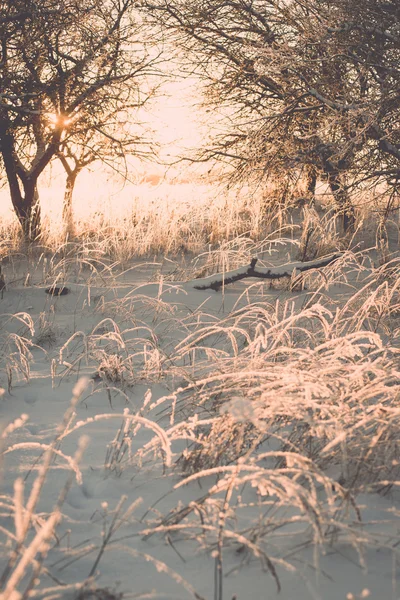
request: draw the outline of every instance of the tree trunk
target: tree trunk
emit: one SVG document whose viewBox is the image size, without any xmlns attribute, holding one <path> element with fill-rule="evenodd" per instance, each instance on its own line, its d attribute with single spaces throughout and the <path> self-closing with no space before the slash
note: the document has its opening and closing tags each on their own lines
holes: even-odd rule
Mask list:
<svg viewBox="0 0 400 600">
<path fill-rule="evenodd" d="M 39 240 L 41 233 L 41 213 L 39 201 L 39 197 L 36 182 L 33 183 L 29 181 L 27 183 L 23 183 L 24 191 L 24 196 L 20 193 L 17 195 L 12 193 L 11 197 L 14 209 L 21 225 L 25 241 L 32 243 Z"/>
<path fill-rule="evenodd" d="M 37 187 L 37 177 L 31 178 L 16 161 L 14 155 L 14 141 L 12 135 L 7 132 L 7 124 L 3 124 L 0 128 L 0 140 L 1 150 L 11 196 L 12 203 L 16 214 L 22 228 L 24 237 L 27 242 L 31 243 L 38 240 L 41 234 L 41 217 L 39 199 Z M 23 195 L 21 189 L 21 184 L 23 189 Z"/>
<path fill-rule="evenodd" d="M 24 193 L 24 197 L 22 200 L 22 204 L 17 207 L 14 204 L 14 208 L 16 212 L 22 228 L 25 240 L 30 243 L 33 243 L 39 240 L 42 232 L 41 229 L 41 213 L 39 200 L 39 196 L 37 188 L 37 181 L 30 181 L 29 179 L 25 182 L 23 182 Z"/>
<path fill-rule="evenodd" d="M 327 177 L 328 183 L 336 204 L 336 212 L 341 218 L 344 233 L 354 228 L 355 220 L 354 208 L 351 204 L 349 197 L 344 185 L 344 176 L 347 165 L 345 159 L 336 159 L 337 149 L 333 144 L 318 143 L 316 150 L 321 160 L 324 173 Z"/>
<path fill-rule="evenodd" d="M 72 171 L 67 175 L 65 193 L 64 192 L 63 210 L 62 217 L 65 230 L 69 237 L 73 238 L 75 234 L 75 227 L 73 214 L 72 201 L 73 193 L 76 181 L 77 176 L 80 171 Z"/>
<path fill-rule="evenodd" d="M 343 229 L 345 233 L 354 229 L 355 221 L 354 207 L 352 206 L 346 190 L 343 185 L 341 176 L 339 170 L 333 170 L 328 173 L 328 183 L 336 204 L 338 214 L 341 218 Z"/>
<path fill-rule="evenodd" d="M 309 166 L 306 171 L 306 182 L 307 196 L 313 203 L 315 199 L 316 184 L 317 182 L 317 172 L 315 167 L 313 166 Z"/>
</svg>

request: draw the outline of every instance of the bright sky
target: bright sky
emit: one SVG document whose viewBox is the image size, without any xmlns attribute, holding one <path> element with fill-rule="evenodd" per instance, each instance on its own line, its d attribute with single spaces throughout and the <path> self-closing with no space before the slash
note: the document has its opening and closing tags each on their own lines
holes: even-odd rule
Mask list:
<svg viewBox="0 0 400 600">
<path fill-rule="evenodd" d="M 205 114 L 198 106 L 200 100 L 195 80 L 193 78 L 183 81 L 173 81 L 165 86 L 165 96 L 159 99 L 150 110 L 150 124 L 156 132 L 156 139 L 163 145 L 162 156 L 166 160 L 176 157 L 183 153 L 185 149 L 195 149 L 199 147 L 205 134 Z"/>
<path fill-rule="evenodd" d="M 84 208 L 86 213 L 89 206 L 93 210 L 98 201 L 100 210 L 107 197 L 113 197 L 113 206 L 117 209 L 117 199 L 121 199 L 121 210 L 127 211 L 130 197 L 143 196 L 143 186 L 139 191 L 134 185 L 143 175 L 148 176 L 150 181 L 152 175 L 163 176 L 167 171 L 168 179 L 175 178 L 187 181 L 204 169 L 204 165 L 193 167 L 186 161 L 171 167 L 167 167 L 181 156 L 190 154 L 199 147 L 206 132 L 205 115 L 198 107 L 199 95 L 195 80 L 190 79 L 186 81 L 171 81 L 164 89 L 165 95 L 151 105 L 143 117 L 154 131 L 154 138 L 160 145 L 160 157 L 167 165 L 148 163 L 142 164 L 134 159 L 128 161 L 131 171 L 128 175 L 129 182 L 125 182 L 118 175 L 114 176 L 110 172 L 106 173 L 102 164 L 97 166 L 94 173 L 84 172 L 79 175 L 74 196 L 76 212 Z M 65 172 L 55 160 L 42 176 L 39 182 L 40 196 L 44 214 L 60 214 L 65 182 Z M 7 186 L 6 185 L 0 192 L 0 217 L 14 217 Z M 152 191 L 160 196 L 164 193 L 162 189 Z M 171 189 L 166 189 L 165 194 L 171 194 Z M 83 203 L 78 201 L 85 199 Z"/>
</svg>

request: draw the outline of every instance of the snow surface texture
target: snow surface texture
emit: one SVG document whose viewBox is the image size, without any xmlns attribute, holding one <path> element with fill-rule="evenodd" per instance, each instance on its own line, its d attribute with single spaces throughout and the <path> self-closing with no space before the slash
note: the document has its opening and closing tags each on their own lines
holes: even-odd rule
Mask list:
<svg viewBox="0 0 400 600">
<path fill-rule="evenodd" d="M 348 256 L 328 266 L 324 273 L 311 273 L 305 289 L 296 293 L 285 287 L 271 288 L 269 282 L 247 279 L 226 287 L 221 293 L 193 289 L 198 280 L 184 283 L 166 282 L 154 265 L 134 264 L 126 271 L 96 270 L 63 273 L 70 292 L 64 296 L 47 296 L 43 290 L 52 284 L 27 264 L 2 266 L 7 282 L 31 270 L 30 287 L 12 283 L 5 292 L 1 310 L 3 455 L 1 574 L 16 547 L 15 560 L 2 582 L 5 597 L 16 599 L 29 587 L 32 597 L 76 597 L 75 587 L 91 577 L 92 585 L 135 598 L 198 598 L 222 600 L 370 598 L 399 599 L 397 566 L 400 535 L 399 504 L 393 484 L 399 412 L 392 400 L 400 388 L 396 359 L 398 261 L 385 270 L 374 269 L 365 257 Z M 43 559 L 45 570 L 37 583 L 31 579 Z M 37 483 L 42 473 L 47 477 L 38 492 Z"/>
</svg>

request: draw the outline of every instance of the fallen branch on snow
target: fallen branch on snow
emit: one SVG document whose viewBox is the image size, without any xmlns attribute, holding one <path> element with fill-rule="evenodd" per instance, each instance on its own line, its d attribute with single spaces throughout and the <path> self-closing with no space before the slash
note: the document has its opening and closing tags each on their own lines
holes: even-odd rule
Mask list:
<svg viewBox="0 0 400 600">
<path fill-rule="evenodd" d="M 189 284 L 191 288 L 198 290 L 212 289 L 218 291 L 221 287 L 249 277 L 259 278 L 271 280 L 292 276 L 294 271 L 303 272 L 312 269 L 317 269 L 326 266 L 341 257 L 344 253 L 336 253 L 326 257 L 306 262 L 295 262 L 276 267 L 255 269 L 258 258 L 253 258 L 249 266 L 245 266 L 238 269 L 222 273 L 215 274 L 205 278 L 193 280 Z"/>
</svg>

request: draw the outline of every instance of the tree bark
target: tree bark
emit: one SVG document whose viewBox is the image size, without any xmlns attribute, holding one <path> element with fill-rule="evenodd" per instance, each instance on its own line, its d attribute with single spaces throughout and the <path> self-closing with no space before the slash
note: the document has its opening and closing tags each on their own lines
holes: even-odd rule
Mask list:
<svg viewBox="0 0 400 600">
<path fill-rule="evenodd" d="M 12 202 L 16 214 L 22 228 L 25 240 L 30 243 L 35 241 L 41 236 L 41 217 L 38 192 L 37 187 L 37 177 L 31 177 L 24 171 L 22 166 L 18 164 L 14 152 L 14 140 L 7 128 L 7 123 L 0 124 L 0 145 Z M 22 185 L 23 194 L 21 190 Z"/>
<path fill-rule="evenodd" d="M 192 289 L 201 290 L 211 289 L 217 291 L 225 286 L 246 278 L 259 278 L 269 280 L 274 280 L 286 277 L 291 277 L 294 271 L 299 272 L 304 272 L 313 269 L 319 269 L 326 266 L 342 257 L 343 253 L 339 252 L 307 262 L 295 262 L 277 267 L 265 268 L 256 268 L 257 258 L 252 259 L 249 266 L 245 266 L 235 270 L 222 273 L 218 273 L 205 278 L 192 280 L 183 285 Z"/>
<path fill-rule="evenodd" d="M 75 233 L 75 228 L 73 212 L 72 203 L 73 193 L 76 181 L 79 171 L 75 170 L 68 173 L 66 181 L 66 186 L 64 195 L 63 206 L 63 211 L 62 216 L 64 227 L 66 232 L 70 238 L 74 237 Z"/>
<path fill-rule="evenodd" d="M 27 183 L 23 183 L 24 192 L 24 196 L 21 203 L 17 206 L 13 203 L 15 211 L 20 222 L 23 232 L 25 240 L 30 243 L 33 243 L 39 240 L 42 232 L 41 227 L 41 212 L 36 178 L 33 182 L 29 181 Z"/>
<path fill-rule="evenodd" d="M 344 176 L 348 165 L 345 159 L 336 158 L 337 151 L 334 145 L 330 144 L 319 143 L 316 149 L 322 163 L 322 167 L 324 172 L 327 177 L 328 184 L 336 204 L 336 213 L 340 216 L 344 233 L 354 228 L 355 220 L 354 208 L 352 205 L 344 184 Z"/>
<path fill-rule="evenodd" d="M 346 190 L 342 182 L 342 178 L 340 172 L 337 170 L 333 170 L 328 173 L 328 183 L 336 204 L 337 212 L 341 219 L 344 233 L 345 233 L 354 229 L 355 219 L 354 209 L 349 198 Z"/>
<path fill-rule="evenodd" d="M 317 172 L 315 167 L 310 165 L 307 169 L 306 174 L 306 184 L 307 196 L 313 203 L 315 199 L 316 184 L 317 180 Z"/>
</svg>

